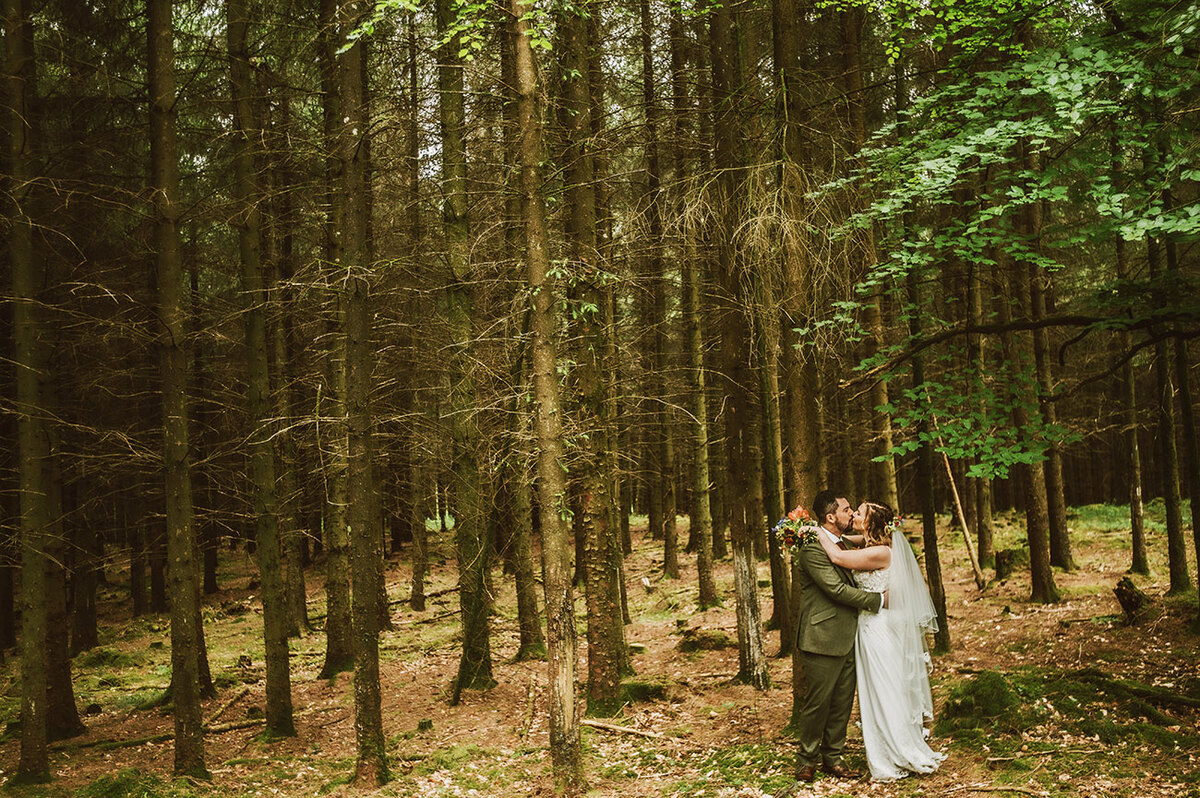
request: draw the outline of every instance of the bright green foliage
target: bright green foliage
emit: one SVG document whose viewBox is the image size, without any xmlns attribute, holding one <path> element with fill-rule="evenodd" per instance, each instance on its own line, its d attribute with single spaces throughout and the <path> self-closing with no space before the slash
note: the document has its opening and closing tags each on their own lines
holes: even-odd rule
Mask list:
<svg viewBox="0 0 1200 798">
<path fill-rule="evenodd" d="M 1078 339 L 1118 330 L 1141 331 L 1162 323 L 1195 326 L 1200 319 L 1200 300 L 1186 271 L 1151 279 L 1144 271 L 1121 283 L 1114 280 L 1113 254 L 1117 238 L 1141 247 L 1148 237 L 1185 243 L 1200 240 L 1200 203 L 1195 200 L 1200 169 L 1195 108 L 1200 97 L 1200 70 L 1194 45 L 1200 10 L 1196 3 L 1104 3 L 1104 16 L 1080 7 L 1023 2 L 914 2 L 889 0 L 881 8 L 890 57 L 902 63 L 917 48 L 941 50 L 945 62 L 932 85 L 913 79 L 908 110 L 878 132 L 851 176 L 825 186 L 826 193 L 856 188 L 871 200 L 847 225 L 878 230 L 880 259 L 859 284 L 859 294 L 890 293 L 900 298 L 903 322 L 912 313 L 921 314 L 921 340 L 902 340 L 859 366 L 892 377 L 916 350 L 934 365 L 920 390 L 893 391 L 890 410 L 898 426 L 913 428 L 932 415 L 940 422 L 941 449 L 952 457 L 979 458 L 974 476 L 1006 476 L 1011 465 L 1039 459 L 1052 444 L 1070 439 L 1065 429 L 1047 426 L 1030 407 L 1031 429 L 1013 429 L 1011 411 L 1022 395 L 1021 379 L 1036 384 L 1032 373 L 1001 383 L 995 376 L 1012 372 L 1010 364 L 988 363 L 985 373 L 964 373 L 952 347 L 926 348 L 934 335 L 956 347 L 966 340 L 962 323 L 936 317 L 928 307 L 913 307 L 904 302 L 906 279 L 939 284 L 970 269 L 987 277 L 1004 263 L 1030 264 L 1053 273 L 1070 266 L 1054 312 Z M 1036 203 L 1044 220 L 1038 241 L 1027 240 L 1021 215 Z M 842 324 L 849 310 L 841 306 L 829 319 L 813 322 L 804 332 L 817 335 L 821 324 Z M 999 320 L 989 315 L 998 300 L 990 291 L 984 298 L 985 327 Z M 1028 321 L 1028 308 L 1013 305 L 1013 322 Z M 921 441 L 913 438 L 898 445 L 897 454 L 916 448 Z M 924 436 L 937 442 L 938 431 Z"/>
</svg>

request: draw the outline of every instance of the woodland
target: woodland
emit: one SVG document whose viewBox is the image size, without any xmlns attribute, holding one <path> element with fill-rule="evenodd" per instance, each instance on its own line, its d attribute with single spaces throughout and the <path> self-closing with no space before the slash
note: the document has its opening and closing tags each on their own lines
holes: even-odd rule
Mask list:
<svg viewBox="0 0 1200 798">
<path fill-rule="evenodd" d="M 937 607 L 938 731 L 975 764 L 938 792 L 1069 794 L 1083 777 L 1094 794 L 1196 794 L 1200 539 L 1189 507 L 1200 493 L 1194 350 L 1200 327 L 1200 4 L 1191 0 L 739 0 L 510 0 L 44 0 L 3 0 L 4 94 L 0 447 L 0 765 L 11 789 L 34 795 L 200 795 L 377 791 L 397 795 L 759 795 L 788 789 L 788 725 L 803 675 L 792 660 L 797 581 L 772 525 L 825 486 L 900 509 Z M 689 758 L 699 761 L 683 781 L 642 788 Z M 497 759 L 487 780 L 455 781 Z M 115 775 L 125 749 L 145 753 Z"/>
</svg>

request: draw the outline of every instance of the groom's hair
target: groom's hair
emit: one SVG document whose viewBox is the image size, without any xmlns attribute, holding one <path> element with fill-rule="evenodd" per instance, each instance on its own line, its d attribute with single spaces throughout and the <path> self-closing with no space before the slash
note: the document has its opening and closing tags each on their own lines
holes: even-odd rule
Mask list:
<svg viewBox="0 0 1200 798">
<path fill-rule="evenodd" d="M 824 489 L 817 493 L 813 501 L 812 506 L 816 516 L 816 523 L 823 524 L 827 521 L 827 516 L 836 512 L 838 504 L 837 501 L 841 494 L 831 489 Z"/>
</svg>

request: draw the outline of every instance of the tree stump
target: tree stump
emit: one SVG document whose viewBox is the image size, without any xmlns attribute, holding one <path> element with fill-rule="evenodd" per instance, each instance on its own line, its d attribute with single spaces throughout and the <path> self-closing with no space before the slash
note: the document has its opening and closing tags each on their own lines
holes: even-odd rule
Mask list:
<svg viewBox="0 0 1200 798">
<path fill-rule="evenodd" d="M 1124 576 L 1114 588 L 1114 593 L 1123 610 L 1129 625 L 1134 625 L 1152 602 L 1152 599 L 1135 585 L 1130 577 Z"/>
<path fill-rule="evenodd" d="M 998 550 L 995 555 L 996 580 L 1000 581 L 1009 578 L 1016 570 L 1029 566 L 1029 554 L 1027 549 L 1022 548 Z"/>
</svg>

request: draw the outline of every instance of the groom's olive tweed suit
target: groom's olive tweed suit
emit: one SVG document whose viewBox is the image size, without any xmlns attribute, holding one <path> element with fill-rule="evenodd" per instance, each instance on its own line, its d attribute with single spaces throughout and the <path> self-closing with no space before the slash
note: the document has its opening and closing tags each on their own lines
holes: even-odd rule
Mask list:
<svg viewBox="0 0 1200 798">
<path fill-rule="evenodd" d="M 804 672 L 805 695 L 802 700 L 799 721 L 800 742 L 796 768 L 820 764 L 828 768 L 841 764 L 848 720 L 853 704 L 855 688 L 855 639 L 860 609 L 878 613 L 882 602 L 882 594 L 857 589 L 850 571 L 833 564 L 819 542 L 811 541 L 798 553 L 800 594 L 795 640 Z"/>
</svg>

